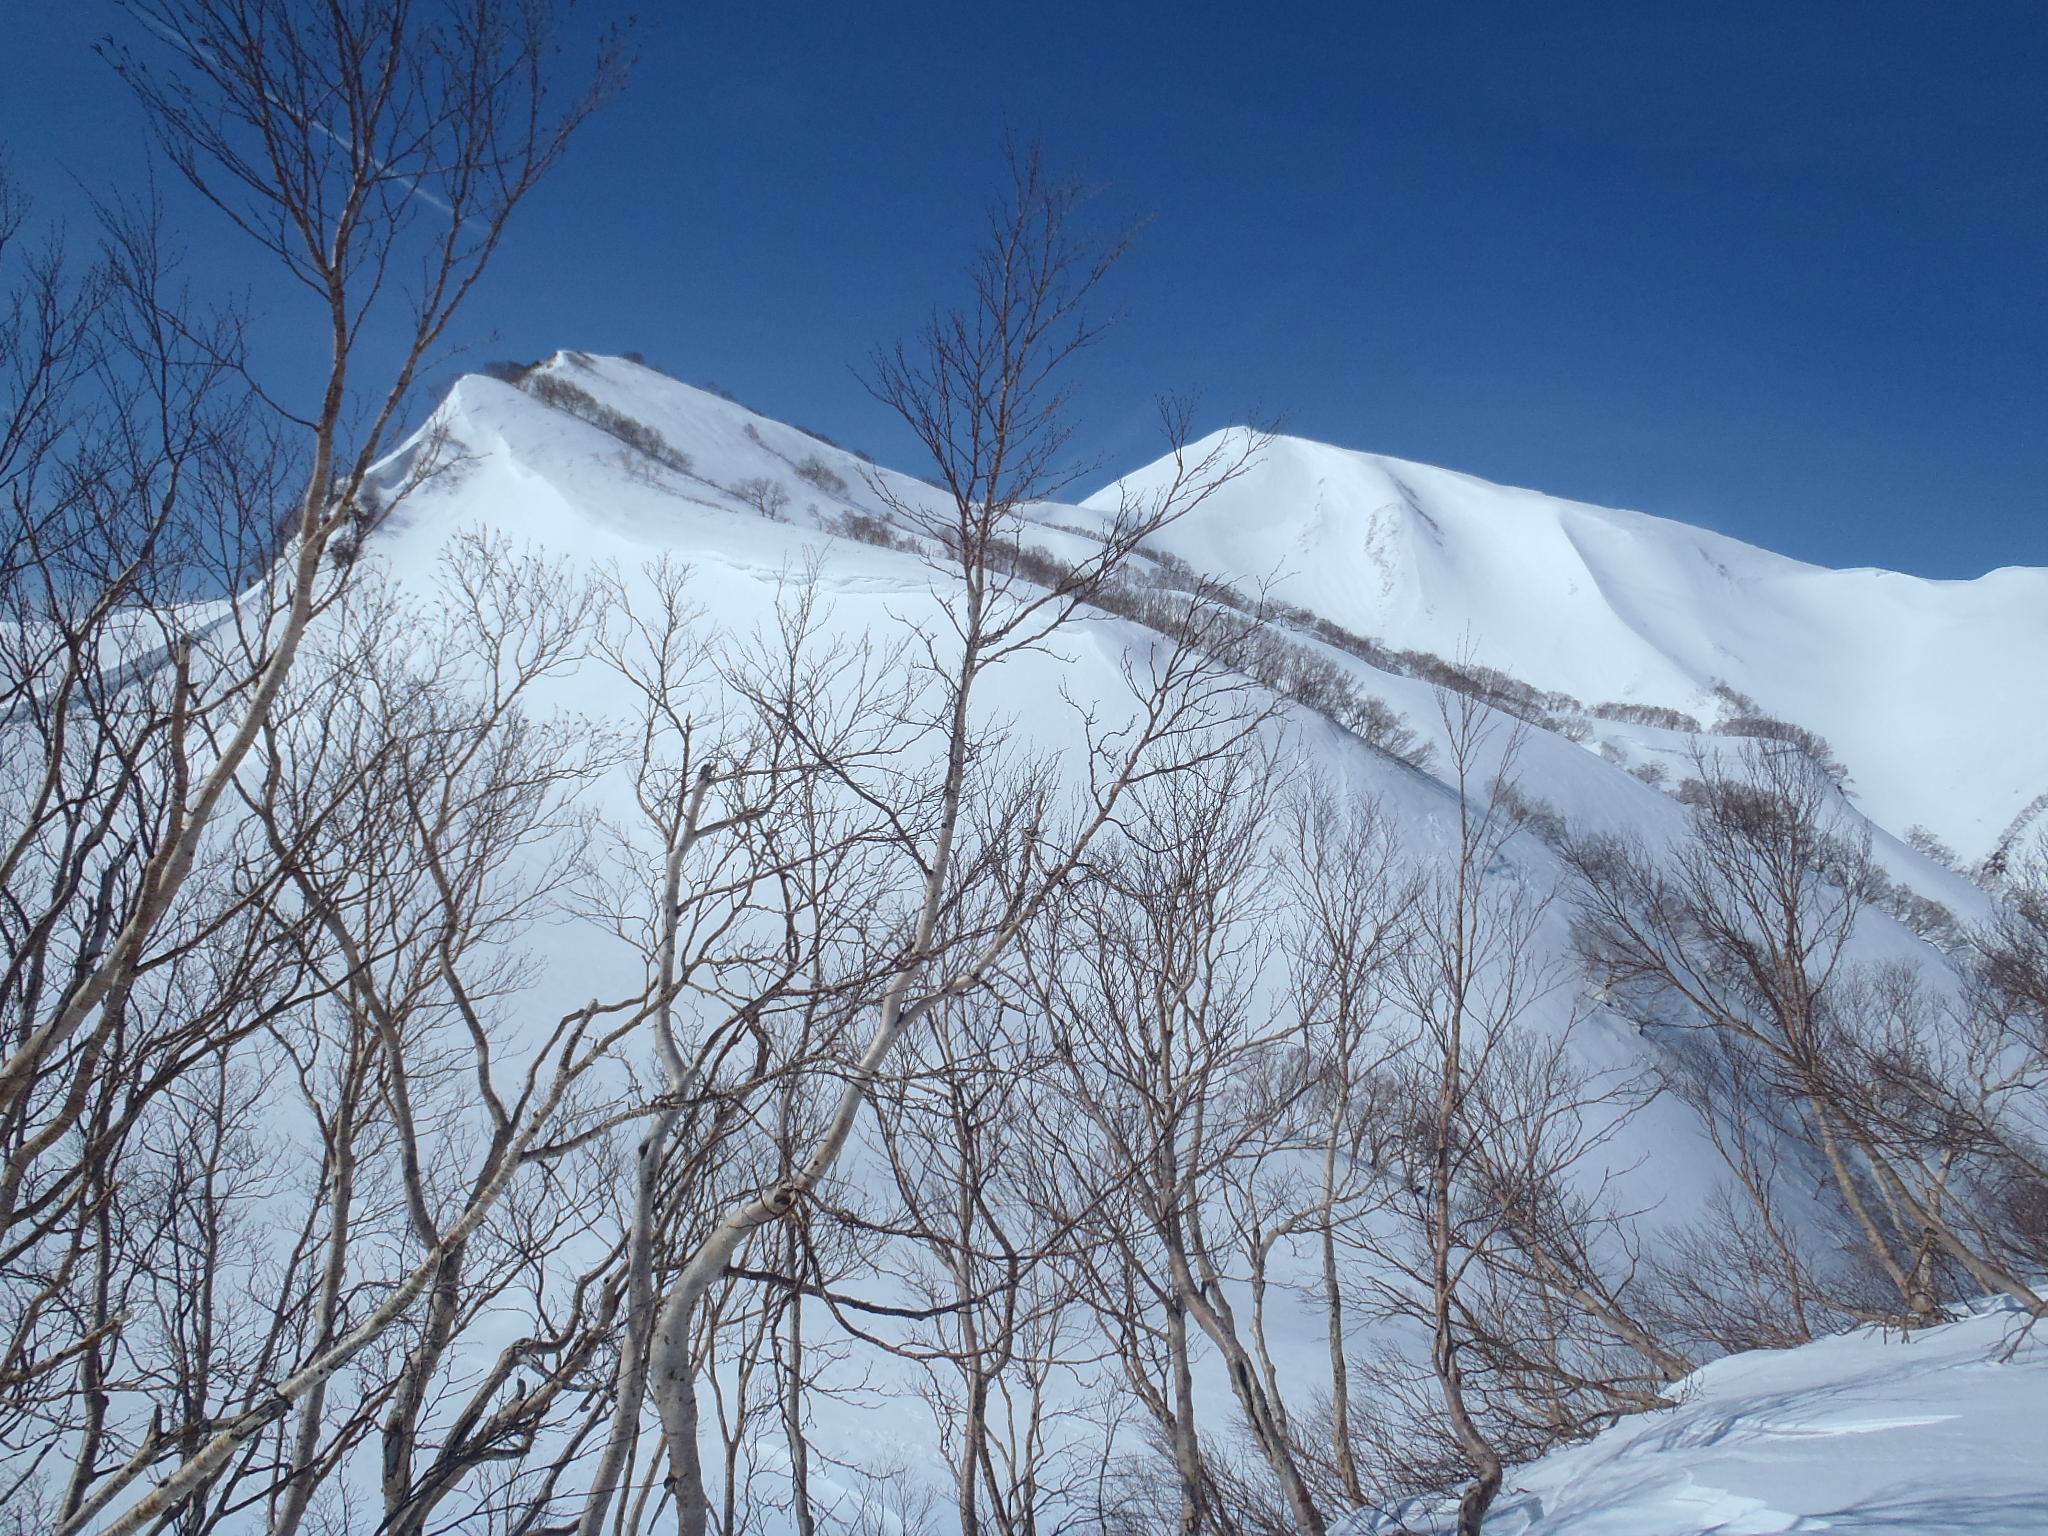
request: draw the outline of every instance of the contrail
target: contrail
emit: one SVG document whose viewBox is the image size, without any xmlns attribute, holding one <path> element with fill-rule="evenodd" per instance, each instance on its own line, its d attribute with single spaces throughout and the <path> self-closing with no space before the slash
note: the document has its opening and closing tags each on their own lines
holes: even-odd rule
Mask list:
<svg viewBox="0 0 2048 1536">
<path fill-rule="evenodd" d="M 131 4 L 129 9 L 147 27 L 163 39 L 190 56 L 201 58 L 219 68 L 221 59 L 212 50 L 194 43 L 167 19 L 141 4 Z M 381 160 L 375 160 L 376 167 L 389 179 L 405 186 L 408 196 L 423 201 L 459 226 L 469 224 L 470 220 L 458 219 L 452 204 L 427 189 L 416 179 L 397 172 Z M 301 125 L 326 137 L 333 143 L 346 147 L 346 141 L 316 118 L 304 116 L 266 89 L 263 97 L 268 103 Z"/>
</svg>

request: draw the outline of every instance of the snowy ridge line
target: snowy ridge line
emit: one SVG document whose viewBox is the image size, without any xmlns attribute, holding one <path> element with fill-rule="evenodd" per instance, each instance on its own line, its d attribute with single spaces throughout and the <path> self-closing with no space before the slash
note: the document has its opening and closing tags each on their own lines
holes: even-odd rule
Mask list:
<svg viewBox="0 0 2048 1536">
<path fill-rule="evenodd" d="M 1530 723 L 1576 736 L 1579 716 L 1633 706 L 1715 716 L 1717 685 L 1758 701 L 1756 716 L 1792 723 L 1828 743 L 1854 770 L 1859 806 L 1894 836 L 1920 825 L 1972 864 L 1995 853 L 2028 804 L 2048 791 L 2048 735 L 2009 708 L 2006 682 L 2048 664 L 2048 573 L 2009 567 L 1972 582 L 1931 582 L 1880 571 L 1826 571 L 1671 521 L 1491 485 L 1474 477 L 1294 439 L 1278 439 L 1262 467 L 1147 544 L 1144 554 L 1168 581 L 1198 579 L 1265 605 L 1278 626 L 1310 632 L 1383 672 L 1410 672 L 1483 693 Z M 932 497 L 932 487 L 633 363 L 565 352 L 541 366 L 671 442 L 693 444 L 697 478 L 760 513 L 736 487 L 774 484 L 785 499 L 769 515 L 805 518 L 818 528 L 880 545 L 902 535 L 884 515 L 808 483 L 798 471 L 814 462 L 849 492 L 868 474 L 882 474 L 895 494 Z M 1048 555 L 1073 559 L 1120 490 L 1154 483 L 1167 470 L 1155 465 L 1076 506 L 1032 509 Z"/>
<path fill-rule="evenodd" d="M 1622 719 L 1651 707 L 1616 703 L 1590 705 L 1562 690 L 1545 691 L 1490 665 L 1453 662 L 1430 652 L 1396 649 L 1270 594 L 1249 595 L 1231 579 L 1199 573 L 1169 549 L 1141 547 L 1138 553 L 1154 567 L 1157 589 L 1194 594 L 1235 608 L 1267 625 L 1266 633 L 1246 645 L 1240 664 L 1254 678 L 1405 762 L 1421 748 L 1399 716 L 1299 645 L 1286 646 L 1285 633 L 1346 653 L 1381 673 L 1409 677 L 1479 699 L 1490 707 L 1579 743 L 1594 735 L 1589 717 Z M 773 521 L 781 521 L 786 495 L 763 505 L 760 477 L 730 487 L 696 473 L 690 460 L 655 429 L 604 403 L 566 374 L 591 375 L 596 361 L 581 353 L 564 353 L 506 378 L 543 402 L 588 422 L 655 462 Z M 766 441 L 751 421 L 742 432 L 805 483 L 839 502 L 837 515 L 811 509 L 818 528 L 871 545 L 917 553 L 921 542 L 898 527 L 888 515 L 851 499 L 848 483 L 814 452 L 801 461 Z M 1124 578 L 1100 594 L 1095 605 L 1165 634 L 1174 631 L 1176 612 Z M 1827 744 L 1792 724 L 1767 717 L 1748 699 L 1715 729 L 1722 734 L 1790 739 L 1825 763 Z M 999 549 L 1005 570 L 1051 588 L 1068 578 L 1074 564 L 1041 547 L 1006 540 Z M 1093 543 L 1091 529 L 1059 520 L 1060 507 L 1033 508 L 1033 525 Z M 1413 489 L 1396 479 L 1403 503 L 1433 528 Z M 804 433 L 813 443 L 836 450 L 829 440 Z M 863 458 L 860 473 L 874 472 Z"/>
</svg>

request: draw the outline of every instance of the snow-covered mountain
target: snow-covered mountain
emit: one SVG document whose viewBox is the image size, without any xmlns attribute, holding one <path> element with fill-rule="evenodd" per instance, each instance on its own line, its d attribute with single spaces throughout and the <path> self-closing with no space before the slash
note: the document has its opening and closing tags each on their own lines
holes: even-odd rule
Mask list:
<svg viewBox="0 0 2048 1536">
<path fill-rule="evenodd" d="M 1716 683 L 1826 738 L 1849 771 L 1848 788 L 1860 811 L 1895 836 L 1922 825 L 1972 863 L 1991 853 L 2048 787 L 2048 728 L 2022 703 L 2048 665 L 2048 570 L 2009 567 L 1970 581 L 1936 581 L 1876 569 L 1828 570 L 1663 518 L 1580 503 L 1398 459 L 1282 436 L 1268 444 L 1255 467 L 1156 537 L 1150 546 L 1203 574 L 1265 593 L 1387 647 L 1478 663 L 1591 708 L 1615 704 L 1657 705 L 1711 724 L 1725 710 Z M 437 525 L 477 514 L 550 545 L 663 547 L 715 562 L 778 565 L 821 524 L 872 509 L 860 477 L 878 472 L 912 496 L 918 485 L 799 431 L 623 359 L 561 354 L 545 370 L 655 431 L 690 460 L 687 473 L 664 469 L 587 423 L 482 377 L 462 380 L 443 412 L 458 438 L 482 455 L 451 492 L 429 491 L 409 520 Z M 1048 545 L 1171 472 L 1164 461 L 1133 473 L 1074 508 L 1038 508 Z M 768 522 L 748 500 L 747 487 L 778 486 L 784 525 Z"/>
<path fill-rule="evenodd" d="M 1536 700 L 1515 770 L 1522 794 L 1576 826 L 1626 831 L 1653 842 L 1680 834 L 1688 813 L 1666 790 L 1734 738 L 1710 730 L 1731 716 L 1766 715 L 1824 737 L 1847 772 L 1845 814 L 1868 819 L 1878 860 L 1895 882 L 1971 921 L 1987 910 L 1984 891 L 1906 841 L 1924 827 L 1972 864 L 2005 845 L 2048 790 L 2048 725 L 2024 705 L 2029 679 L 2048 667 L 2048 570 L 2004 569 L 1972 582 L 1934 582 L 1882 571 L 1829 571 L 1657 517 L 1590 506 L 1399 460 L 1282 437 L 1243 475 L 1150 541 L 1151 568 L 1163 582 L 1207 577 L 1275 605 L 1281 632 L 1394 710 L 1442 762 L 1443 732 L 1430 665 L 1492 670 Z M 898 635 L 938 614 L 937 578 L 871 488 L 877 476 L 900 505 L 938 496 L 929 486 L 633 362 L 564 352 L 515 385 L 483 376 L 462 379 L 434 420 L 456 462 L 405 497 L 371 552 L 403 582 L 426 583 L 449 536 L 477 525 L 573 561 L 627 571 L 656 556 L 688 562 L 690 596 L 712 628 L 742 636 L 771 623 L 779 594 L 801 579 L 824 593 L 826 631 Z M 1885 1404 L 1846 1417 L 1766 1411 L 1779 1377 L 1729 1361 L 1711 1367 L 1675 1417 L 1635 1421 L 1522 1477 L 1499 1515 L 1501 1531 L 1610 1531 L 1635 1536 L 1820 1529 L 1947 1530 L 1937 1510 L 1912 1524 L 1815 1478 L 1805 1503 L 1713 1480 L 1735 1426 L 1763 1423 L 1772 1438 L 1755 1460 L 1826 1462 L 1840 1437 L 1883 1424 L 1885 1451 L 1937 1415 Z M 1150 641 L 1135 621 L 1111 616 L 1079 626 L 1051 654 L 1024 656 L 995 681 L 994 705 L 1021 741 L 1072 762 L 1081 710 L 1119 698 L 1125 661 Z M 1391 757 L 1339 721 L 1296 707 L 1285 728 L 1317 772 L 1353 793 L 1376 795 L 1411 848 L 1443 847 L 1456 823 L 1454 793 L 1417 753 Z M 1719 1173 L 1690 1110 L 1669 1099 L 1650 1105 L 1604 1153 L 1603 1168 L 1663 1220 L 1695 1217 Z M 1032 507 L 1027 542 L 1068 561 L 1086 553 L 1121 497 L 1146 492 L 1171 470 L 1145 467 L 1080 504 Z M 1800 1356 L 1798 1390 L 1918 1400 L 1919 1381 L 1863 1343 Z M 1552 1031 L 1578 1019 L 1578 1050 L 1603 1065 L 1636 1063 L 1654 1048 L 1569 985 L 1531 1011 L 1529 1028 Z M 849 1461 L 891 1460 L 938 1489 L 948 1476 L 941 1454 L 916 1434 L 848 1412 L 822 1427 Z M 534 942 L 560 975 L 542 987 L 573 1007 L 597 954 L 586 939 L 543 933 Z M 2009 1464 L 1997 1492 L 2019 1519 L 1976 1528 L 2017 1531 L 2048 1517 L 2048 1484 Z M 1873 960 L 1926 958 L 1931 951 L 1909 928 L 1873 912 L 1855 942 Z M 1313 1380 L 1322 1337 L 1276 1314 L 1269 1346 L 1282 1368 Z M 1557 853 L 1536 836 L 1517 836 L 1506 853 L 1515 879 L 1544 890 L 1560 882 Z M 1930 1343 L 1918 1359 L 1945 1363 L 1939 1393 L 1966 1393 L 1986 1325 L 1964 1324 L 1970 1356 Z M 623 702 L 594 674 L 553 682 L 557 699 L 597 718 Z M 1562 972 L 1571 943 L 1562 908 L 1543 917 L 1537 943 Z M 2048 1406 L 2039 1369 L 2008 1376 L 2015 1414 Z M 1953 1449 L 1929 1439 L 1930 1464 Z"/>
<path fill-rule="evenodd" d="M 1893 833 L 1924 824 L 1970 860 L 1986 855 L 2018 814 L 2048 786 L 2048 735 L 2018 706 L 2048 655 L 2048 569 L 2005 568 L 1973 581 L 1932 581 L 1881 570 L 1826 570 L 1670 520 L 1504 487 L 1451 471 L 1295 439 L 1279 439 L 1253 471 L 1162 535 L 1160 543 L 1207 573 L 1270 581 L 1274 595 L 1393 646 L 1471 659 L 1587 703 L 1655 704 L 1712 720 L 1712 684 L 1725 683 L 1776 715 L 1820 732 L 1848 765 L 1858 806 Z M 1140 485 L 1162 473 L 1156 466 L 1130 477 Z"/>
<path fill-rule="evenodd" d="M 1391 706 L 1421 740 L 1420 762 L 1444 742 L 1432 662 L 1496 671 L 1542 702 L 1505 722 L 1526 725 L 1514 769 L 1524 795 L 1577 828 L 1664 839 L 1682 834 L 1688 817 L 1669 791 L 1739 741 L 1708 728 L 1752 708 L 1819 733 L 1847 769 L 1842 814 L 1869 826 L 1875 859 L 1891 879 L 1971 923 L 1987 912 L 1985 892 L 1967 876 L 1907 844 L 1909 829 L 1930 828 L 1966 868 L 2012 837 L 2048 797 L 2048 723 L 2011 703 L 2027 677 L 2048 670 L 2048 570 L 2008 568 L 1973 582 L 1936 582 L 1882 571 L 1827 571 L 1666 519 L 1572 502 L 1417 464 L 1285 437 L 1266 443 L 1251 468 L 1148 541 L 1161 580 L 1197 575 L 1274 600 L 1282 634 Z M 628 359 L 563 352 L 514 385 L 476 375 L 458 381 L 422 440 L 445 438 L 455 462 L 410 495 L 374 540 L 400 581 L 428 583 L 450 534 L 479 526 L 586 566 L 631 571 L 653 558 L 686 561 L 704 624 L 732 636 L 761 631 L 791 581 L 813 581 L 826 598 L 826 629 L 887 637 L 938 617 L 934 569 L 892 525 L 870 482 L 878 480 L 899 505 L 939 505 L 933 486 Z M 1026 655 L 990 676 L 993 706 L 1034 743 L 1070 754 L 1080 741 L 1075 707 L 1126 708 L 1125 659 L 1154 636 L 1126 618 L 1083 623 L 1050 655 Z M 1314 769 L 1384 803 L 1418 851 L 1444 844 L 1456 797 L 1438 777 L 1380 753 L 1333 720 L 1296 708 L 1291 729 Z M 1139 496 L 1174 472 L 1167 458 L 1076 504 L 1029 507 L 1026 543 L 1068 561 L 1087 555 L 1121 498 Z M 599 715 L 629 703 L 596 668 L 553 685 L 563 703 Z M 1927 955 L 1920 937 L 1873 912 L 1858 939 L 1870 959 Z M 1533 888 L 1559 885 L 1555 852 L 1526 835 L 1511 850 Z M 1651 1183 L 1684 1189 L 1699 1170 L 1666 1158 Z M 1561 909 L 1545 929 L 1561 966 L 1570 943 Z M 1672 1109 L 1658 1134 L 1691 1139 Z M 1549 1007 L 1559 1021 L 1579 1005 L 1567 991 Z"/>
</svg>

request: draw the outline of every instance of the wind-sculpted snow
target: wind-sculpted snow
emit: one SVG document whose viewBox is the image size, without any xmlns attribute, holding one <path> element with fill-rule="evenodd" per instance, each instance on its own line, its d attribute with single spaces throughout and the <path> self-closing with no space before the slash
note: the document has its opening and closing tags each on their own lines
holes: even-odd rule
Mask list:
<svg viewBox="0 0 2048 1536">
<path fill-rule="evenodd" d="M 1712 720 L 1712 684 L 1720 681 L 1829 739 L 1847 764 L 1859 806 L 1893 833 L 1924 824 L 1973 861 L 1989 853 L 2014 817 L 2048 785 L 2048 733 L 2023 704 L 2048 658 L 2048 571 L 2008 567 L 1971 582 L 1932 581 L 1880 570 L 1823 570 L 1681 523 L 1495 485 L 1453 471 L 1287 438 L 1255 469 L 1158 541 L 1205 573 L 1270 582 L 1273 594 L 1389 645 L 1469 658 L 1592 705 L 1613 701 L 1659 704 Z M 1140 487 L 1164 473 L 1157 465 L 1127 479 Z"/>
<path fill-rule="evenodd" d="M 1486 1529 L 1493 1536 L 1762 1536 L 1825 1531 L 1840 1536 L 2033 1536 L 2048 1528 L 2048 1470 L 2044 1470 L 2044 1413 L 2048 1413 L 2048 1341 L 2005 1305 L 1987 1305 L 1977 1315 L 1905 1338 L 1873 1327 L 1791 1349 L 1735 1355 L 1712 1363 L 1676 1386 L 1677 1407 L 1628 1419 L 1585 1445 L 1557 1452 L 1514 1473 Z M 1343 1536 L 1448 1531 L 1425 1507 L 1351 1523 Z"/>
</svg>

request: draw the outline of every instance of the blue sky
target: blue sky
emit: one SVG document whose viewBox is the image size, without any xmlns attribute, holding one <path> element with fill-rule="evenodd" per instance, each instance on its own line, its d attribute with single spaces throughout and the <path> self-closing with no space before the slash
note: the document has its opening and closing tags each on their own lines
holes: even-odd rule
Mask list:
<svg viewBox="0 0 2048 1536">
<path fill-rule="evenodd" d="M 1662 0 L 1460 0 L 1316 5 L 893 3 L 835 6 L 757 0 L 749 5 L 645 7 L 637 77 L 531 205 L 467 321 L 468 360 L 538 355 L 559 346 L 625 351 L 913 469 L 914 451 L 849 369 L 953 293 L 1006 121 L 1087 170 L 1106 218 L 1152 220 L 1114 284 L 1128 315 L 1086 366 L 1081 440 L 1111 470 L 1150 457 L 1149 398 L 1159 388 L 1201 387 L 1214 422 L 1260 406 L 1300 434 L 1698 523 L 1810 560 L 1964 578 L 2001 564 L 2048 564 L 2048 11 L 2039 0 L 1666 3 Z M 138 187 L 147 171 L 138 116 L 89 43 L 132 26 L 103 0 L 34 7 L 12 0 L 0 139 L 45 212 L 82 229 L 85 192 Z M 279 370 L 312 335 L 297 304 L 213 219 L 170 196 L 195 278 L 246 287 Z M 630 9 L 586 2 L 587 18 Z"/>
</svg>

